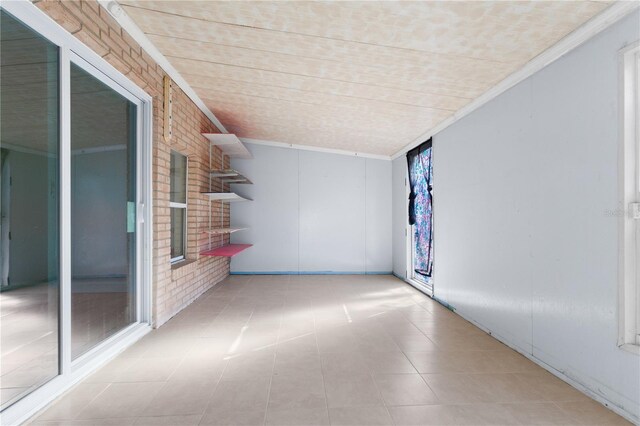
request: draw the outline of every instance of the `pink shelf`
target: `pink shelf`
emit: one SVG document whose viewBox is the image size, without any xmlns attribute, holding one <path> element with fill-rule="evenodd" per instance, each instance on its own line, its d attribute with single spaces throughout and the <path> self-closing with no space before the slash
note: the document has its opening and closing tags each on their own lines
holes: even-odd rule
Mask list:
<svg viewBox="0 0 640 426">
<path fill-rule="evenodd" d="M 252 246 L 252 244 L 231 244 L 219 247 L 206 251 L 199 253 L 203 256 L 212 256 L 231 257 L 248 248 Z"/>
</svg>

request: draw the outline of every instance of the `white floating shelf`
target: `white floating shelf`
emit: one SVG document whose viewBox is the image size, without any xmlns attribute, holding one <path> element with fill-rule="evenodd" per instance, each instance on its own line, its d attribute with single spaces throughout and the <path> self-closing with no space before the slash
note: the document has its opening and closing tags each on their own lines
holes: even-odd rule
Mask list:
<svg viewBox="0 0 640 426">
<path fill-rule="evenodd" d="M 209 133 L 202 133 L 210 142 L 212 144 L 221 148 L 224 154 L 232 157 L 250 159 L 252 156 L 243 143 L 233 134 Z"/>
<path fill-rule="evenodd" d="M 252 201 L 252 200 L 241 196 L 235 193 L 229 192 L 230 193 L 222 192 L 201 192 L 208 196 L 210 200 L 215 200 L 227 202 L 248 201 Z"/>
<path fill-rule="evenodd" d="M 240 231 L 248 229 L 249 228 L 215 228 L 204 231 L 206 233 L 215 235 L 220 234 L 229 234 Z"/>
<path fill-rule="evenodd" d="M 212 170 L 210 173 L 210 177 L 218 179 L 225 183 L 232 184 L 253 184 L 250 180 L 244 176 L 239 172 L 233 169 L 226 169 L 222 170 Z"/>
</svg>

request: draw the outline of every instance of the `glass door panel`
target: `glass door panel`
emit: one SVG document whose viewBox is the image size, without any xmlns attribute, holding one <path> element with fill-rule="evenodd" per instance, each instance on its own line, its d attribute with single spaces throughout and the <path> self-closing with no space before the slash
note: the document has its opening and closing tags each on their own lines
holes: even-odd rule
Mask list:
<svg viewBox="0 0 640 426">
<path fill-rule="evenodd" d="M 71 63 L 71 219 L 72 275 L 71 292 L 71 353 L 73 360 L 114 334 L 136 321 L 136 143 L 136 105 L 74 63 Z"/>
<path fill-rule="evenodd" d="M 0 356 L 0 404 L 3 409 L 59 374 L 58 326 L 59 320 L 59 134 L 59 48 L 2 10 L 0 14 L 0 132 L 2 136 L 0 144 Z"/>
</svg>

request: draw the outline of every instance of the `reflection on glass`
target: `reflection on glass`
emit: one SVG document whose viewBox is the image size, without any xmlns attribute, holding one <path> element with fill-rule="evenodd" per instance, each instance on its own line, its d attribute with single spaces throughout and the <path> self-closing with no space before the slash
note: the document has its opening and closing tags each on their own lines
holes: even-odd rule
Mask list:
<svg viewBox="0 0 640 426">
<path fill-rule="evenodd" d="M 172 151 L 170 165 L 171 169 L 170 174 L 170 202 L 185 204 L 186 202 L 186 191 L 187 157 L 176 152 Z"/>
<path fill-rule="evenodd" d="M 136 242 L 135 219 L 136 183 L 136 106 L 116 92 L 76 65 L 71 64 L 71 192 L 72 210 L 71 214 L 72 280 L 72 358 L 77 357 L 136 320 L 136 302 L 135 252 Z"/>
<path fill-rule="evenodd" d="M 172 228 L 171 237 L 171 259 L 174 259 L 184 257 L 185 252 L 184 243 L 185 239 L 184 236 L 184 225 L 186 209 L 178 208 L 171 208 L 171 230 Z"/>
<path fill-rule="evenodd" d="M 0 405 L 5 408 L 58 374 L 59 241 L 58 208 L 59 191 L 58 174 L 59 133 L 58 128 L 58 71 L 59 67 L 58 48 L 22 24 L 4 11 L 0 11 L 0 130 L 1 134 L 0 151 L 0 362 Z"/>
</svg>

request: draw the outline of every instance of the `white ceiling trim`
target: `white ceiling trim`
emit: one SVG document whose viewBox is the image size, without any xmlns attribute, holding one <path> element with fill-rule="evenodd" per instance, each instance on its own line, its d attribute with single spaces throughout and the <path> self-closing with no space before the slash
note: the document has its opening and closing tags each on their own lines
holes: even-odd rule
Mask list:
<svg viewBox="0 0 640 426">
<path fill-rule="evenodd" d="M 356 152 L 344 150 L 317 147 L 313 146 L 294 144 L 273 141 L 244 138 L 239 138 L 243 143 L 277 147 L 284 148 L 319 152 L 342 155 L 353 156 L 367 158 L 390 161 L 391 157 L 389 156 Z"/>
<path fill-rule="evenodd" d="M 520 69 L 509 76 L 438 125 L 424 133 L 391 156 L 392 161 L 437 134 L 514 86 L 547 66 L 619 20 L 623 18 L 640 6 L 640 2 L 634 1 L 618 1 L 566 36 L 558 42 L 531 60 Z"/>
<path fill-rule="evenodd" d="M 127 14 L 115 0 L 98 0 L 98 2 L 119 24 L 154 60 L 185 93 L 196 105 L 212 122 L 221 132 L 228 133 L 228 131 L 187 82 L 168 60 L 155 46 L 138 26 Z"/>
</svg>

